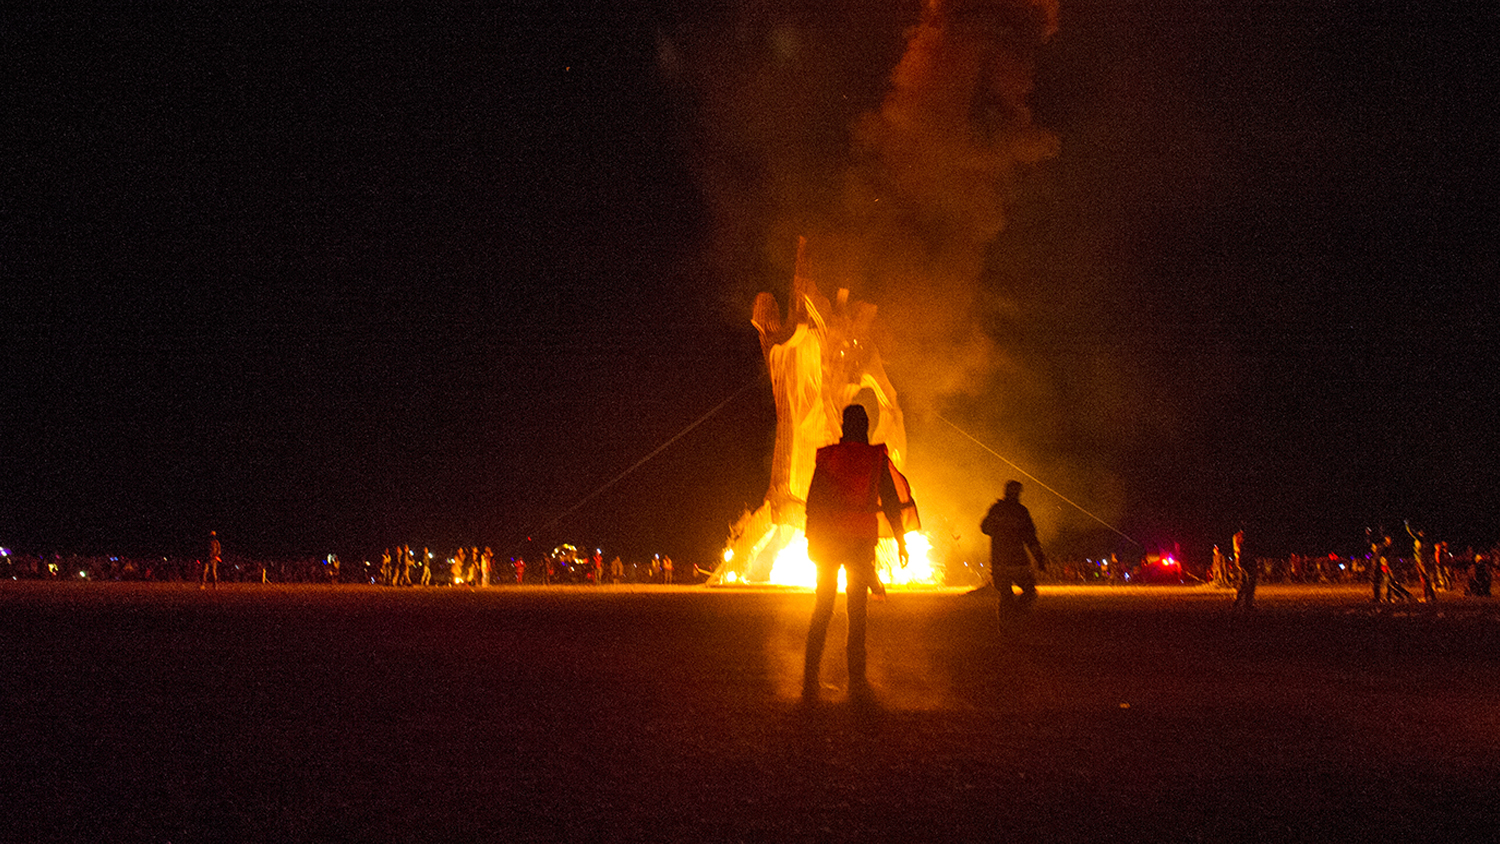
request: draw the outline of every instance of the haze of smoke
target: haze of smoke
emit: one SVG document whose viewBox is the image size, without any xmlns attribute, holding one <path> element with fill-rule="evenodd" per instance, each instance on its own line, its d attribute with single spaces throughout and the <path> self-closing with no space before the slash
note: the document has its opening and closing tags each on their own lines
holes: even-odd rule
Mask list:
<svg viewBox="0 0 1500 844">
<path fill-rule="evenodd" d="M 785 304 L 796 238 L 807 235 L 809 272 L 826 294 L 841 286 L 880 307 L 877 340 L 913 427 L 909 471 L 928 501 L 928 511 L 967 514 L 954 525 L 973 523 L 1014 472 L 924 415 L 957 402 L 978 406 L 968 415 L 979 438 L 1061 489 L 1088 490 L 1110 485 L 1107 474 L 1064 457 L 1067 447 L 1046 438 L 1069 402 L 1003 328 L 1025 318 L 1021 302 L 994 282 L 1022 271 L 991 266 L 993 243 L 1004 228 L 1020 175 L 1059 152 L 1059 138 L 1034 124 L 1029 102 L 1036 55 L 1058 26 L 1055 2 L 931 0 L 904 21 L 890 11 L 765 4 L 663 39 L 663 67 L 691 90 L 702 121 L 696 172 L 715 219 L 711 259 L 730 283 L 729 318 L 744 321 L 755 292 L 770 289 Z M 1031 495 L 1045 533 L 1078 514 L 1054 513 Z"/>
<path fill-rule="evenodd" d="M 992 365 L 993 343 L 981 332 L 975 309 L 988 246 L 1005 225 L 1005 194 L 1017 169 L 1057 154 L 1058 139 L 1033 125 L 1029 103 L 1034 53 L 1052 30 L 1045 10 L 1027 3 L 971 4 L 932 2 L 911 35 L 880 110 L 862 116 L 854 131 L 856 163 L 849 176 L 843 228 L 861 265 L 853 275 L 867 279 L 883 307 L 882 323 L 891 336 L 882 339 L 893 362 L 911 362 L 938 379 L 927 381 L 934 398 L 969 389 Z"/>
</svg>

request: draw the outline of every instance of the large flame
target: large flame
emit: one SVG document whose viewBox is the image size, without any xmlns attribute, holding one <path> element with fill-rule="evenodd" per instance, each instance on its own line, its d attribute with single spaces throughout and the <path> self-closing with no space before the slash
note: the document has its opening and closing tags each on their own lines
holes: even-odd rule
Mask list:
<svg viewBox="0 0 1500 844">
<path fill-rule="evenodd" d="M 752 582 L 815 587 L 817 569 L 808 558 L 804 534 L 805 504 L 816 463 L 816 450 L 840 440 L 842 410 L 867 389 L 876 405 L 868 441 L 884 445 L 892 465 L 900 470 L 906 458 L 904 423 L 895 389 L 888 379 L 871 336 L 875 307 L 850 298 L 848 289 L 840 289 L 832 302 L 820 294 L 816 282 L 801 273 L 804 239 L 799 239 L 798 271 L 793 278 L 793 299 L 785 319 L 774 296 L 764 292 L 757 297 L 752 321 L 761 335 L 777 410 L 776 443 L 772 458 L 771 485 L 760 508 L 746 512 L 731 530 L 730 543 L 711 583 Z M 877 573 L 888 586 L 935 582 L 927 539 L 915 533 L 911 544 L 913 564 L 904 569 L 898 565 L 894 539 L 883 540 L 877 551 Z"/>
<path fill-rule="evenodd" d="M 899 566 L 899 555 L 895 540 L 890 538 L 880 539 L 876 549 L 876 571 L 881 581 L 888 586 L 936 586 L 939 579 L 930 559 L 931 545 L 926 536 L 915 530 L 905 535 L 910 563 L 905 567 Z M 816 566 L 808 556 L 808 542 L 802 531 L 798 530 L 791 541 L 776 556 L 767 582 L 771 584 L 809 588 L 815 588 L 817 579 Z M 846 574 L 841 570 L 839 574 L 839 592 L 846 589 Z"/>
<path fill-rule="evenodd" d="M 1001 348 L 1020 305 L 1007 291 L 1024 287 L 1025 271 L 995 263 L 996 239 L 1007 223 L 1007 200 L 1020 194 L 1022 172 L 1060 152 L 1059 137 L 1036 124 L 1030 100 L 1042 47 L 1058 30 L 1058 0 L 927 0 L 873 17 L 867 9 L 831 12 L 877 27 L 899 19 L 907 38 L 877 105 L 872 87 L 849 91 L 846 83 L 864 68 L 814 57 L 825 37 L 846 40 L 797 21 L 791 11 L 763 15 L 778 37 L 746 38 L 727 49 L 719 37 L 701 42 L 707 73 L 681 74 L 677 45 L 663 42 L 663 65 L 711 105 L 700 182 L 719 223 L 723 278 L 754 279 L 794 232 L 809 237 L 799 244 L 789 300 L 762 291 L 753 309 L 776 400 L 777 432 L 765 502 L 730 526 L 735 558 L 722 564 L 714 583 L 765 582 L 772 563 L 811 571 L 790 535 L 804 524 L 803 508 L 817 448 L 837 441 L 840 409 L 856 399 L 873 411 L 870 443 L 885 443 L 897 468 L 908 474 L 905 421 L 884 361 L 887 354 L 910 408 L 938 408 L 948 399 L 1049 390 L 1046 380 L 1029 372 L 1021 351 Z M 928 447 L 910 472 L 915 496 L 933 525 L 942 511 L 979 513 L 990 501 L 982 490 L 1007 479 L 1000 471 L 941 462 L 942 447 Z M 1039 406 L 1037 401 L 984 399 L 989 408 Z M 958 472 L 964 485 L 941 485 Z M 887 565 L 895 579 L 913 577 Z M 877 301 L 883 327 L 875 330 Z"/>
</svg>

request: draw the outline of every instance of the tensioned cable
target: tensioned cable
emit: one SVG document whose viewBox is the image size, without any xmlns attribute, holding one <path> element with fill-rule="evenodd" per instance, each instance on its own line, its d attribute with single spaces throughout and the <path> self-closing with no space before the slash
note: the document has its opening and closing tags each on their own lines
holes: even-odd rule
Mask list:
<svg viewBox="0 0 1500 844">
<path fill-rule="evenodd" d="M 533 535 L 546 532 L 562 520 L 645 464 L 701 424 L 716 414 L 731 402 L 751 388 L 761 383 L 766 377 L 762 374 L 751 380 L 713 408 L 625 470 L 596 489 L 545 525 L 529 534 Z M 517 545 L 515 551 L 519 550 L 521 546 Z"/>
<path fill-rule="evenodd" d="M 1012 461 L 1006 458 L 987 445 L 940 414 L 934 412 L 933 415 L 972 441 L 986 451 L 999 459 L 1029 479 L 1070 505 L 1128 541 L 1137 547 L 1144 548 L 1142 544 L 1127 535 L 1080 505 L 1074 502 Z"/>
</svg>

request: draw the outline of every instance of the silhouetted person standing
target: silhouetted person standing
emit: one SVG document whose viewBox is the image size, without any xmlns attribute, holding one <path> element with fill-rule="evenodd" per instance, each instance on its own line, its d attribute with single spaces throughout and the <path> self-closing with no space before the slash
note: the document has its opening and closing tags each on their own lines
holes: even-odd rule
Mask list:
<svg viewBox="0 0 1500 844">
<path fill-rule="evenodd" d="M 411 569 L 414 563 L 414 557 L 409 544 L 404 544 L 398 550 L 398 555 L 395 562 L 394 585 L 398 587 L 408 587 L 412 586 L 411 577 Z"/>
<path fill-rule="evenodd" d="M 1367 530 L 1367 534 L 1370 539 L 1370 557 L 1369 564 L 1372 587 L 1372 603 L 1382 603 L 1386 600 L 1385 589 L 1385 583 L 1387 574 L 1386 563 L 1386 554 L 1391 544 L 1391 538 L 1382 531 L 1378 538 L 1374 532 Z"/>
<path fill-rule="evenodd" d="M 817 697 L 821 659 L 836 597 L 839 568 L 845 569 L 848 623 L 847 650 L 850 695 L 859 696 L 867 692 L 865 635 L 868 591 L 874 578 L 875 547 L 880 535 L 879 514 L 884 514 L 898 545 L 901 566 L 907 565 L 908 554 L 903 534 L 908 526 L 902 512 L 909 508 L 915 523 L 915 505 L 910 502 L 909 490 L 889 458 L 884 444 L 872 445 L 868 442 L 869 418 L 864 408 L 856 403 L 843 409 L 841 441 L 817 450 L 815 468 L 808 492 L 806 528 L 809 555 L 817 567 L 816 601 L 807 640 L 803 690 L 804 700 Z"/>
<path fill-rule="evenodd" d="M 1484 555 L 1477 553 L 1473 555 L 1473 575 L 1469 582 L 1468 593 L 1475 596 L 1484 597 L 1491 597 L 1492 591 L 1492 577 L 1489 560 Z"/>
<path fill-rule="evenodd" d="M 200 589 L 206 589 L 210 581 L 216 589 L 218 583 L 218 570 L 222 557 L 221 543 L 217 538 L 216 531 L 211 531 L 208 555 L 204 565 Z"/>
<path fill-rule="evenodd" d="M 1028 609 L 1034 602 L 1037 594 L 1035 573 L 1030 564 L 1034 561 L 1038 570 L 1046 570 L 1047 560 L 1038 540 L 1035 526 L 1028 509 L 1018 501 L 1023 486 L 1019 481 L 1011 480 L 1006 483 L 1003 497 L 990 508 L 981 524 L 981 531 L 991 538 L 990 562 L 993 587 L 999 592 L 998 611 L 1004 614 L 1015 608 Z M 1019 604 L 1012 588 L 1013 584 L 1021 589 Z"/>
<path fill-rule="evenodd" d="M 1240 585 L 1232 607 L 1248 611 L 1256 609 L 1254 604 L 1256 587 L 1258 583 L 1258 564 L 1245 553 L 1245 532 L 1242 526 L 1232 537 L 1234 559 L 1240 574 Z"/>
<path fill-rule="evenodd" d="M 1412 559 L 1422 585 L 1425 603 L 1434 603 L 1437 599 L 1435 588 L 1434 566 L 1428 555 L 1428 550 L 1424 543 L 1426 538 L 1424 532 L 1420 530 L 1413 530 L 1408 522 L 1404 523 L 1408 535 L 1412 538 L 1413 546 Z"/>
<path fill-rule="evenodd" d="M 463 547 L 459 547 L 456 552 L 455 557 L 450 560 L 450 575 L 452 585 L 456 586 L 460 585 L 464 582 L 465 572 L 467 565 L 467 550 Z"/>
</svg>

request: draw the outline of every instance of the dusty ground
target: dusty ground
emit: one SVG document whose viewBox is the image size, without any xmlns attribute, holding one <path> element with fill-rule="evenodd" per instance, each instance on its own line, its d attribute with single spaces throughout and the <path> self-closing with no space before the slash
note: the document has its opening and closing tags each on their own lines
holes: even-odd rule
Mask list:
<svg viewBox="0 0 1500 844">
<path fill-rule="evenodd" d="M 777 841 L 824 840 L 1209 841 L 1494 841 L 1500 819 L 1500 603 L 1453 597 L 1436 607 L 1370 608 L 1363 589 L 1264 588 L 1257 617 L 1231 618 L 1227 594 L 1200 588 L 1047 588 L 1026 621 L 997 629 L 990 601 L 957 593 L 897 593 L 871 610 L 872 705 L 851 704 L 841 690 L 842 632 L 836 620 L 825 665 L 826 701 L 799 705 L 800 652 L 812 598 L 804 593 L 659 588 L 438 590 L 240 586 L 208 592 L 180 585 L 0 583 L 0 631 L 6 645 L 0 763 L 6 795 L 0 841 Z"/>
</svg>

